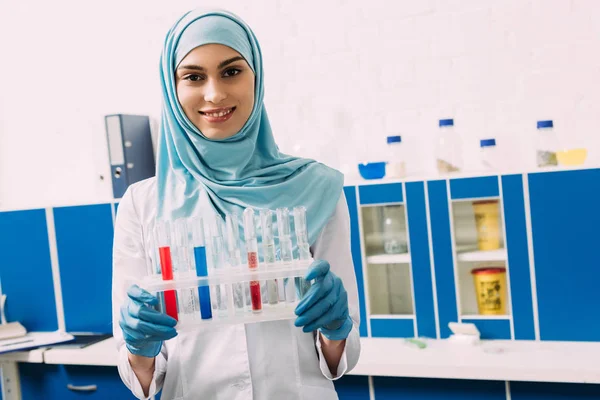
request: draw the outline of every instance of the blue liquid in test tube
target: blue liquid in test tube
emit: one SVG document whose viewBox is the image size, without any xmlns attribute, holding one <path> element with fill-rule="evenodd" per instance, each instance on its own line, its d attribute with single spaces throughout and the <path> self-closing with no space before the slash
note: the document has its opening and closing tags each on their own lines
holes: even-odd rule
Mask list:
<svg viewBox="0 0 600 400">
<path fill-rule="evenodd" d="M 196 275 L 200 277 L 204 277 L 208 276 L 208 270 L 206 252 L 203 221 L 200 217 L 191 219 L 192 246 L 193 245 L 195 263 L 196 271 Z M 212 311 L 209 286 L 199 286 L 198 289 L 201 319 L 212 319 Z"/>
</svg>

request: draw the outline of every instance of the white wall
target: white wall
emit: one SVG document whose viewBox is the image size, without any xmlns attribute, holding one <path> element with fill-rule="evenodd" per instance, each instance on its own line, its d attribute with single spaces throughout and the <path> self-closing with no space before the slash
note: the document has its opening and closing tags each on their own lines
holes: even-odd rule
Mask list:
<svg viewBox="0 0 600 400">
<path fill-rule="evenodd" d="M 417 174 L 427 169 L 432 156 L 432 141 L 439 118 L 453 117 L 463 141 L 467 166 L 475 166 L 479 138 L 494 137 L 512 165 L 527 165 L 531 160 L 536 119 L 554 119 L 556 129 L 571 146 L 588 146 L 594 163 L 600 137 L 600 0 L 359 0 L 261 1 L 233 0 L 225 4 L 253 26 L 264 52 L 266 80 L 266 103 L 277 140 L 282 150 L 314 157 L 336 166 L 340 163 L 382 159 L 387 134 L 402 134 L 409 152 L 409 170 Z M 181 13 L 200 4 L 224 6 L 223 2 L 108 0 L 99 4 L 69 0 L 23 2 L 7 0 L 0 3 L 0 209 L 10 209 L 105 201 L 111 198 L 111 192 L 103 116 L 110 113 L 137 113 L 159 118 L 158 58 L 165 32 Z"/>
</svg>

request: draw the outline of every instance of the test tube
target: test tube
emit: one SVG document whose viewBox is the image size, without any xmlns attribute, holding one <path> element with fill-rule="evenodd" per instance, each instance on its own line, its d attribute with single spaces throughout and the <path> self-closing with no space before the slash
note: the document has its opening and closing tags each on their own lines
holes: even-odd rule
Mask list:
<svg viewBox="0 0 600 400">
<path fill-rule="evenodd" d="M 222 222 L 220 215 L 215 214 L 213 222 L 210 226 L 210 229 L 212 245 L 211 252 L 212 252 L 213 266 L 216 273 L 219 274 L 224 272 L 226 251 L 223 241 Z M 220 317 L 226 317 L 228 308 L 227 306 L 228 302 L 233 303 L 233 299 L 227 284 L 213 285 L 216 302 L 216 308 Z M 231 311 L 233 312 L 233 307 L 231 307 Z"/>
<path fill-rule="evenodd" d="M 237 212 L 226 216 L 227 243 L 229 255 L 229 260 L 232 268 L 236 270 L 241 267 L 241 251 L 239 245 L 240 240 L 239 227 L 239 218 Z M 245 313 L 245 288 L 242 282 L 232 284 L 233 292 L 233 299 L 236 313 Z"/>
<path fill-rule="evenodd" d="M 294 221 L 294 225 L 297 242 L 299 257 L 299 261 L 306 261 L 311 259 L 310 246 L 309 247 L 306 218 L 306 208 L 302 206 L 298 206 L 293 209 Z M 303 297 L 310 285 L 303 277 L 297 277 L 295 280 L 300 297 Z"/>
<path fill-rule="evenodd" d="M 251 270 L 256 270 L 258 267 L 258 246 L 255 225 L 255 211 L 251 208 L 246 208 L 243 213 L 244 225 L 244 231 L 247 251 L 248 267 Z M 258 313 L 262 312 L 262 306 L 260 282 L 255 280 L 250 281 L 250 290 L 252 305 L 252 309 L 253 313 Z"/>
<path fill-rule="evenodd" d="M 275 262 L 275 249 L 273 227 L 273 212 L 267 208 L 260 211 L 260 215 L 262 231 L 262 237 L 263 257 L 267 268 L 273 267 Z M 279 302 L 278 283 L 276 279 L 266 281 L 268 302 L 271 305 L 277 305 Z"/>
<path fill-rule="evenodd" d="M 174 276 L 177 278 L 190 278 L 194 276 L 192 271 L 189 253 L 189 245 L 187 225 L 185 219 L 178 219 L 173 222 L 172 227 L 172 232 L 173 244 L 172 253 L 174 268 Z M 189 318 L 194 319 L 197 317 L 198 303 L 197 291 L 194 289 L 177 289 L 177 296 L 179 308 L 179 316 L 180 320 Z"/>
<path fill-rule="evenodd" d="M 191 245 L 193 249 L 196 272 L 196 275 L 200 277 L 204 277 L 208 276 L 208 269 L 206 253 L 206 246 L 203 221 L 201 217 L 194 217 L 189 223 L 189 228 L 191 239 Z M 198 286 L 198 295 L 200 306 L 200 313 L 201 319 L 212 319 L 212 312 L 210 296 L 210 290 L 209 286 Z"/>
<path fill-rule="evenodd" d="M 289 211 L 287 207 L 276 209 L 277 215 L 278 230 L 279 236 L 280 254 L 282 262 L 286 265 L 292 264 L 293 258 L 292 251 L 291 228 L 290 229 Z M 287 303 L 292 303 L 296 301 L 296 295 L 294 282 L 290 279 L 284 280 L 285 288 L 285 295 Z"/>
<path fill-rule="evenodd" d="M 170 223 L 167 221 L 158 221 L 156 227 L 156 242 L 159 248 L 159 254 L 162 279 L 165 280 L 173 280 L 173 270 L 170 245 L 171 247 L 171 240 Z M 165 290 L 164 293 L 165 308 L 166 314 L 177 320 L 178 320 L 178 316 L 176 292 L 173 290 Z"/>
</svg>

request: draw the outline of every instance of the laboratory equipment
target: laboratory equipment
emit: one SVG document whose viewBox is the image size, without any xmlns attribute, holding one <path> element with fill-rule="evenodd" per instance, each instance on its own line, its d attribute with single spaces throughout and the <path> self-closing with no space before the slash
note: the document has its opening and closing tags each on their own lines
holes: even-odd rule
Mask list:
<svg viewBox="0 0 600 400">
<path fill-rule="evenodd" d="M 244 232 L 246 244 L 248 268 L 251 270 L 258 270 L 258 246 L 256 234 L 255 219 L 255 211 L 251 208 L 246 208 L 243 213 L 244 225 Z M 250 292 L 252 304 L 252 313 L 260 313 L 262 310 L 262 303 L 260 282 L 257 280 L 252 280 L 250 283 Z"/>
<path fill-rule="evenodd" d="M 386 174 L 386 162 L 373 162 L 371 163 L 364 163 L 358 164 L 359 173 L 363 178 L 368 180 L 375 179 L 379 179 L 383 178 Z"/>
<path fill-rule="evenodd" d="M 229 261 L 230 266 L 236 271 L 241 270 L 241 252 L 239 244 L 240 243 L 239 224 L 239 219 L 238 214 L 235 213 L 226 215 L 227 249 L 228 247 Z M 236 313 L 241 313 L 245 312 L 246 305 L 244 284 L 240 282 L 232 284 L 234 305 Z"/>
<path fill-rule="evenodd" d="M 157 221 L 155 234 L 156 236 L 156 243 L 159 248 L 160 266 L 162 279 L 166 281 L 174 279 L 171 252 L 171 238 L 170 225 L 169 221 Z M 178 316 L 176 292 L 173 290 L 168 290 L 163 293 L 166 314 L 177 320 L 178 320 Z"/>
<path fill-rule="evenodd" d="M 506 310 L 507 291 L 506 284 L 506 269 L 503 267 L 482 267 L 471 271 L 474 281 L 479 314 L 486 315 L 506 315 Z"/>
<path fill-rule="evenodd" d="M 387 136 L 388 154 L 388 158 L 385 170 L 385 176 L 389 178 L 402 178 L 406 176 L 405 156 L 403 151 L 402 136 Z"/>
<path fill-rule="evenodd" d="M 482 168 L 487 171 L 491 171 L 498 168 L 498 156 L 496 145 L 496 141 L 494 138 L 480 140 L 480 160 Z"/>
<path fill-rule="evenodd" d="M 113 195 L 115 199 L 121 198 L 129 186 L 134 183 L 151 177 L 155 175 L 155 162 L 150 125 L 150 120 L 148 116 L 118 114 L 105 116 L 105 123 L 111 169 Z"/>
<path fill-rule="evenodd" d="M 554 129 L 554 125 L 552 120 L 543 120 L 541 121 L 537 121 L 537 127 L 538 133 L 536 136 L 536 162 L 538 167 L 549 167 L 558 165 L 557 154 L 560 148 L 558 138 Z"/>
<path fill-rule="evenodd" d="M 274 216 L 272 211 L 268 209 L 260 209 L 260 215 L 262 234 L 262 238 L 263 258 L 267 269 L 272 268 L 275 264 L 276 256 L 273 227 L 273 218 Z M 268 302 L 271 305 L 277 305 L 279 302 L 278 283 L 276 279 L 274 280 L 270 280 L 266 281 Z"/>
<path fill-rule="evenodd" d="M 388 254 L 393 254 L 406 253 L 408 249 L 407 247 L 406 240 L 403 236 L 404 229 L 402 222 L 404 219 L 404 211 L 402 206 L 398 205 L 390 205 L 381 208 L 383 224 L 383 236 L 384 252 Z"/>
<path fill-rule="evenodd" d="M 302 206 L 293 208 L 294 224 L 299 257 L 299 260 L 306 261 L 311 259 L 310 247 L 308 239 L 308 233 L 306 219 L 306 208 Z M 302 299 L 310 287 L 310 285 L 303 277 L 297 277 L 295 280 L 299 295 Z"/>
<path fill-rule="evenodd" d="M 283 207 L 276 210 L 277 216 L 278 231 L 280 254 L 281 260 L 284 265 L 289 265 L 293 262 L 292 245 L 289 212 L 288 208 Z M 296 301 L 295 283 L 289 279 L 284 281 L 286 302 L 291 303 Z"/>
<path fill-rule="evenodd" d="M 211 253 L 213 270 L 216 275 L 221 275 L 226 273 L 226 255 L 222 227 L 222 220 L 219 214 L 215 214 L 212 222 L 210 225 L 211 245 L 209 249 Z M 217 316 L 222 317 L 227 316 L 228 310 L 233 314 L 233 296 L 230 285 L 222 284 L 211 286 L 211 296 L 217 303 L 213 302 L 213 308 L 217 310 Z"/>
<path fill-rule="evenodd" d="M 190 234 L 190 244 L 193 249 L 196 275 L 200 277 L 208 277 L 208 266 L 206 252 L 206 246 L 203 221 L 201 217 L 195 217 L 188 222 L 188 227 Z M 210 295 L 210 288 L 207 286 L 198 286 L 198 293 L 201 319 L 212 319 L 212 309 Z"/>
<path fill-rule="evenodd" d="M 437 134 L 437 140 L 435 153 L 436 159 L 437 169 L 440 174 L 444 174 L 448 173 L 457 172 L 462 169 L 461 142 L 460 137 L 454 129 L 454 119 L 441 119 L 439 122 L 439 130 Z"/>
<path fill-rule="evenodd" d="M 477 231 L 478 248 L 482 251 L 498 250 L 501 246 L 500 223 L 500 217 L 499 200 L 482 200 L 473 202 L 473 206 Z"/>
<path fill-rule="evenodd" d="M 172 230 L 173 245 L 171 251 L 175 279 L 187 278 L 195 276 L 195 267 L 193 270 L 190 258 L 188 241 L 189 239 L 187 225 L 185 219 L 178 219 L 171 224 Z M 183 319 L 196 318 L 199 307 L 198 291 L 190 288 L 177 289 L 177 293 L 179 316 L 179 320 Z"/>
</svg>

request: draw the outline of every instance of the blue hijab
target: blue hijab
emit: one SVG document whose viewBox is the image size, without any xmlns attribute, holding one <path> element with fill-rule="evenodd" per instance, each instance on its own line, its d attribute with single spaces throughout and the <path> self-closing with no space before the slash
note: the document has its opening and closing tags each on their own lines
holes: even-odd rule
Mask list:
<svg viewBox="0 0 600 400">
<path fill-rule="evenodd" d="M 171 220 L 218 212 L 221 216 L 236 212 L 240 217 L 246 207 L 271 209 L 300 206 L 306 206 L 309 243 L 313 244 L 335 209 L 343 187 L 343 177 L 341 173 L 313 160 L 289 156 L 280 152 L 275 142 L 263 101 L 264 91 L 262 56 L 258 41 L 249 26 L 238 17 L 228 11 L 207 11 L 193 10 L 181 17 L 167 33 L 161 57 L 160 71 L 163 97 L 162 115 L 157 152 L 158 206 L 158 219 Z M 240 131 L 228 139 L 214 140 L 205 137 L 187 117 L 176 97 L 175 70 L 180 61 L 193 49 L 204 44 L 222 44 L 234 49 L 243 56 L 255 74 L 255 102 L 251 115 Z"/>
</svg>

